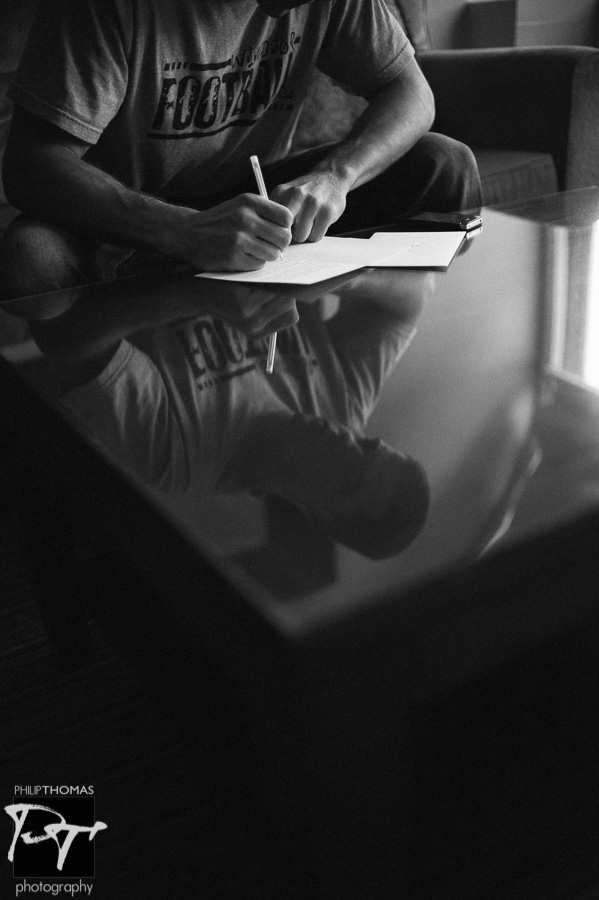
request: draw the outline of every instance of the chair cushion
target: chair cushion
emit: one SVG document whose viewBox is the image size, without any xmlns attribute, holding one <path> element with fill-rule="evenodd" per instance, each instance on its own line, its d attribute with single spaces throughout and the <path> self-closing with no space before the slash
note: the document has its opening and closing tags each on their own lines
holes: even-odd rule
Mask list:
<svg viewBox="0 0 599 900">
<path fill-rule="evenodd" d="M 557 192 L 559 188 L 555 166 L 551 155 L 534 152 L 512 151 L 478 150 L 473 147 L 478 164 L 483 188 L 483 201 L 486 206 Z"/>
</svg>

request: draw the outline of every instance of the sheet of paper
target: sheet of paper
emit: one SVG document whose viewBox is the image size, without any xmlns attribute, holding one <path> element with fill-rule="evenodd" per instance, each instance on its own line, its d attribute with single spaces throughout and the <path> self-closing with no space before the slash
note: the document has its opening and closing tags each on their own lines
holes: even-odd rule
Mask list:
<svg viewBox="0 0 599 900">
<path fill-rule="evenodd" d="M 198 277 L 242 282 L 269 283 L 312 284 L 358 269 L 375 265 L 392 252 L 384 246 L 380 247 L 370 240 L 357 238 L 344 238 L 325 236 L 321 241 L 312 243 L 292 244 L 283 252 L 283 259 L 267 263 L 260 270 L 234 273 L 212 272 L 199 273 Z"/>
<path fill-rule="evenodd" d="M 369 241 L 389 253 L 382 263 L 372 265 L 381 265 L 387 267 L 395 267 L 437 269 L 446 270 L 449 266 L 465 238 L 465 233 L 461 231 L 455 231 L 437 232 L 378 232 L 372 235 Z"/>
</svg>

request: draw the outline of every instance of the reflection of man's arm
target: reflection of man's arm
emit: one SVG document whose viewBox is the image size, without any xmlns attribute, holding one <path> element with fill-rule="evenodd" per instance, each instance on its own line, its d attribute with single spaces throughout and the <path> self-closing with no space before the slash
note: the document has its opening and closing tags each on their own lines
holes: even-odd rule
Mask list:
<svg viewBox="0 0 599 900">
<path fill-rule="evenodd" d="M 63 387 L 67 389 L 96 377 L 112 359 L 122 340 L 139 331 L 202 315 L 215 315 L 252 337 L 259 338 L 292 325 L 297 319 L 293 288 L 278 288 L 276 292 L 257 286 L 223 282 L 207 282 L 187 274 L 162 276 L 138 276 L 111 282 L 88 285 L 78 289 L 79 299 L 63 314 L 55 318 L 29 322 L 31 331 L 40 348 L 55 367 Z"/>
<path fill-rule="evenodd" d="M 436 278 L 434 273 L 414 270 L 374 269 L 364 273 L 338 291 L 338 310 L 327 323 L 327 330 L 344 373 L 347 392 L 357 427 L 364 427 L 377 401 L 383 386 L 412 340 L 423 305 L 433 296 Z"/>
<path fill-rule="evenodd" d="M 374 340 L 388 331 L 408 335 L 412 333 L 425 303 L 432 298 L 435 289 L 436 279 L 435 272 L 376 268 L 367 271 L 336 291 L 337 310 L 328 323 L 328 329 L 331 339 L 339 350 L 355 342 L 359 344 L 368 340 L 370 334 Z"/>
</svg>

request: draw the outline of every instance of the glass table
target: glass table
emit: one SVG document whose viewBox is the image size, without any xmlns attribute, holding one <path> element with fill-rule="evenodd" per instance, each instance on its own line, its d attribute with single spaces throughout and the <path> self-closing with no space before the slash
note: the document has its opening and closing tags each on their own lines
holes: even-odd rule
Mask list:
<svg viewBox="0 0 599 900">
<path fill-rule="evenodd" d="M 538 796 L 551 793 L 554 824 L 577 809 L 588 773 L 583 764 L 576 779 L 548 773 L 545 754 L 567 765 L 598 750 L 591 707 L 597 688 L 589 677 L 597 620 L 599 503 L 599 188 L 544 197 L 510 209 L 484 209 L 482 232 L 467 240 L 447 271 L 365 269 L 313 287 L 247 287 L 147 276 L 6 303 L 6 310 L 33 320 L 33 333 L 53 367 L 2 365 L 3 444 L 10 465 L 33 485 L 40 555 L 60 558 L 60 578 L 79 565 L 88 572 L 88 610 L 155 682 L 189 727 L 205 734 L 228 775 L 255 785 L 278 836 L 347 861 L 357 845 L 407 842 L 402 859 L 421 859 L 420 878 L 431 856 L 457 866 L 467 842 L 480 839 L 480 852 L 499 836 L 510 849 L 548 813 Z M 564 703 L 542 736 L 532 724 L 560 658 L 558 686 L 577 692 L 578 734 L 568 733 Z M 279 333 L 274 373 L 264 372 L 267 347 L 264 322 L 295 307 L 300 321 Z M 69 605 L 61 624 L 85 618 Z M 534 787 L 523 789 L 519 772 L 526 770 Z M 58 396 L 56 371 L 69 390 Z"/>
</svg>

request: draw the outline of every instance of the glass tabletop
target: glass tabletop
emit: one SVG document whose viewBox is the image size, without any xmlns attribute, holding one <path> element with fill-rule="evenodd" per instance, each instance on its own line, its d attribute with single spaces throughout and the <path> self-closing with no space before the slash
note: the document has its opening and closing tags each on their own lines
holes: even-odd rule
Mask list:
<svg viewBox="0 0 599 900">
<path fill-rule="evenodd" d="M 63 384 L 56 405 L 78 431 L 121 469 L 203 554 L 222 563 L 291 627 L 342 616 L 392 593 L 396 603 L 409 603 L 410 588 L 448 571 L 454 571 L 599 506 L 599 189 L 590 189 L 538 199 L 511 209 L 484 209 L 482 231 L 464 242 L 448 271 L 384 268 L 362 270 L 310 287 L 212 283 L 199 285 L 190 276 L 134 278 L 39 298 L 24 298 L 13 312 L 31 319 L 32 332 Z M 265 370 L 269 327 L 281 321 L 273 374 Z"/>
</svg>

